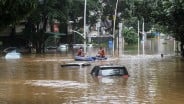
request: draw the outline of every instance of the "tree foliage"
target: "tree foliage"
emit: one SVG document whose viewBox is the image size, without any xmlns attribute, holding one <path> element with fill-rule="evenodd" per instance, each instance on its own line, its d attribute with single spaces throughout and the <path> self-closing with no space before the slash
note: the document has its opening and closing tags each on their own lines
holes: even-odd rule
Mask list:
<svg viewBox="0 0 184 104">
<path fill-rule="evenodd" d="M 5 28 L 11 24 L 13 24 L 13 25 L 17 23 L 28 15 L 29 15 L 30 12 L 37 6 L 36 1 L 38 0 L 0 0 L 0 30 Z"/>
<path fill-rule="evenodd" d="M 47 23 L 52 24 L 54 18 L 61 22 L 60 28 L 62 32 L 67 33 L 67 25 L 70 20 L 74 21 L 74 27 L 83 27 L 84 4 L 84 0 L 0 0 L 0 29 L 17 23 L 21 20 L 25 19 L 27 17 L 26 31 L 31 34 L 35 34 L 35 36 L 40 36 L 36 39 L 42 39 L 42 44 L 45 37 L 41 34 L 46 31 L 46 27 Z M 145 26 L 145 31 L 150 30 L 153 26 L 158 28 L 156 29 L 160 31 L 165 29 L 165 32 L 172 33 L 175 38 L 180 41 L 184 44 L 184 19 L 183 21 L 184 13 L 184 0 L 119 0 L 118 5 L 117 12 L 117 18 L 116 27 L 118 27 L 117 23 L 123 19 L 123 22 L 126 27 L 134 27 L 134 33 L 137 29 L 137 21 L 144 22 L 142 21 L 144 18 Z M 92 24 L 96 23 L 98 18 L 102 18 L 102 22 L 108 15 L 113 22 L 113 16 L 115 13 L 116 0 L 87 0 L 87 23 Z M 83 17 L 78 22 L 77 17 Z M 93 12 L 93 15 L 90 13 Z"/>
<path fill-rule="evenodd" d="M 176 40 L 181 42 L 180 47 L 181 53 L 184 58 L 184 18 L 183 20 L 184 14 L 184 1 L 182 0 L 160 0 L 162 1 L 157 1 L 157 5 L 154 9 L 152 13 L 153 14 L 152 18 L 154 18 L 155 22 L 156 23 L 164 27 L 164 28 L 167 32 L 168 33 L 172 34 L 172 35 Z"/>
<path fill-rule="evenodd" d="M 162 2 L 158 2 L 158 5 L 153 14 L 154 14 L 154 18 L 157 23 L 163 26 L 165 26 L 168 32 L 172 33 L 175 38 L 180 41 L 184 42 L 183 39 L 184 41 L 184 36 L 183 36 L 184 31 L 183 27 L 184 29 L 184 19 L 183 21 L 184 13 L 184 1 L 182 0 L 173 0 L 175 1 L 162 0 Z"/>
<path fill-rule="evenodd" d="M 133 44 L 137 43 L 137 37 L 138 39 L 137 34 L 133 28 L 134 27 L 127 28 L 129 27 L 124 27 L 123 30 L 123 36 L 125 40 L 125 42 L 129 44 Z"/>
<path fill-rule="evenodd" d="M 27 38 L 28 38 L 30 42 L 32 42 L 34 47 L 36 48 L 36 52 L 39 53 L 45 52 L 44 51 L 44 43 L 47 38 L 47 36 L 45 34 L 48 24 L 50 24 L 52 28 L 54 20 L 57 20 L 55 19 L 62 21 L 61 24 L 66 24 L 67 22 L 67 18 L 68 14 L 67 13 L 68 9 L 64 9 L 68 7 L 65 6 L 68 6 L 68 2 L 71 0 L 67 1 L 53 0 L 41 0 L 37 2 L 37 7 L 29 14 L 31 15 L 26 18 L 27 21 L 25 26 L 25 30 L 24 31 L 26 35 L 27 33 Z M 66 33 L 66 30 L 63 32 Z M 66 26 L 65 27 L 66 29 Z"/>
<path fill-rule="evenodd" d="M 44 41 L 45 41 L 47 37 L 43 34 L 46 32 L 46 27 L 49 23 L 51 26 L 51 30 L 53 30 L 53 26 L 54 20 L 56 20 L 60 22 L 59 28 L 60 32 L 65 33 L 67 34 L 68 30 L 67 29 L 68 21 L 72 21 L 71 20 L 75 22 L 75 19 L 78 17 L 83 17 L 84 12 L 84 1 L 82 0 L 40 0 L 42 1 L 38 2 L 38 5 L 33 11 L 27 19 L 27 22 L 25 30 L 28 34 L 28 36 L 30 40 L 34 45 L 38 51 L 38 53 L 42 53 L 40 52 L 44 51 L 39 49 L 44 49 Z M 89 8 L 93 8 L 94 4 L 95 5 L 93 0 L 91 1 L 89 1 L 87 7 Z M 87 12 L 89 15 L 89 9 L 86 10 L 88 10 Z M 81 21 L 81 26 L 83 26 L 82 22 Z M 69 36 L 65 37 L 66 38 L 68 37 Z"/>
</svg>

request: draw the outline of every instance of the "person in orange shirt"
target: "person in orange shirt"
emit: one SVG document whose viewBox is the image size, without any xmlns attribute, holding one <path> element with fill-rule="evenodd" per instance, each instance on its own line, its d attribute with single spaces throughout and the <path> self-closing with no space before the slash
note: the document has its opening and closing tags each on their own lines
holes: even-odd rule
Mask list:
<svg viewBox="0 0 184 104">
<path fill-rule="evenodd" d="M 100 49 L 98 51 L 97 57 L 105 57 L 105 51 L 101 46 Z"/>
<path fill-rule="evenodd" d="M 77 56 L 85 57 L 84 56 L 83 48 L 81 46 L 77 52 Z"/>
</svg>

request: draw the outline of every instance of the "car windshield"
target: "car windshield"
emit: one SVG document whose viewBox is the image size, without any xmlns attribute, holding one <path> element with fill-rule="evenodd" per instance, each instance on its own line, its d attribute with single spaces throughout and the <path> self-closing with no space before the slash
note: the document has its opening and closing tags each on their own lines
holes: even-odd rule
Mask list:
<svg viewBox="0 0 184 104">
<path fill-rule="evenodd" d="M 117 76 L 118 75 L 119 76 L 124 74 L 123 69 L 120 69 L 116 68 L 118 69 L 111 68 L 109 69 L 105 69 L 101 70 L 101 75 L 104 76 Z"/>
<path fill-rule="evenodd" d="M 6 53 L 14 51 L 18 48 L 14 47 L 10 47 L 5 49 L 4 50 L 5 54 Z"/>
</svg>

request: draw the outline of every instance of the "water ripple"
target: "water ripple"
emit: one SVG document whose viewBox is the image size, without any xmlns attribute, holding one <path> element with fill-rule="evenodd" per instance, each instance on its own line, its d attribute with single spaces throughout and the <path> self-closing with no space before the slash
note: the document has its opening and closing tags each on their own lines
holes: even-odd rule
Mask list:
<svg viewBox="0 0 184 104">
<path fill-rule="evenodd" d="M 90 85 L 84 83 L 80 83 L 75 81 L 70 81 L 56 80 L 28 80 L 30 81 L 26 81 L 25 84 L 28 84 L 34 86 L 51 87 L 49 88 L 76 88 L 74 89 L 82 88 L 86 88 Z"/>
</svg>

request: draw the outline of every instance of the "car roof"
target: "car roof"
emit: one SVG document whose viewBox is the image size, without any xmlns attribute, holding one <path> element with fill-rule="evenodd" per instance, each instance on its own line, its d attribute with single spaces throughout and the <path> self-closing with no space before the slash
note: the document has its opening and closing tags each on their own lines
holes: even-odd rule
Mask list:
<svg viewBox="0 0 184 104">
<path fill-rule="evenodd" d="M 108 64 L 106 65 L 98 65 L 94 66 L 92 70 L 91 69 L 91 74 L 97 76 L 104 76 L 101 74 L 103 73 L 99 71 L 101 70 L 102 71 L 109 70 L 113 70 L 115 71 L 120 70 L 124 72 L 122 73 L 123 72 L 118 72 L 121 76 L 121 74 L 124 75 L 128 75 L 128 72 L 126 67 L 122 65 L 112 64 Z"/>
<path fill-rule="evenodd" d="M 100 65 L 97 67 L 104 68 L 114 68 L 112 67 L 116 68 L 114 67 L 118 68 L 116 67 L 122 68 L 126 66 L 116 65 Z"/>
<path fill-rule="evenodd" d="M 10 51 L 18 49 L 17 47 L 7 47 L 9 48 L 6 48 L 2 51 L 5 52 Z"/>
</svg>

